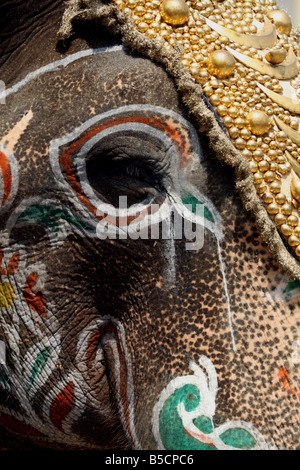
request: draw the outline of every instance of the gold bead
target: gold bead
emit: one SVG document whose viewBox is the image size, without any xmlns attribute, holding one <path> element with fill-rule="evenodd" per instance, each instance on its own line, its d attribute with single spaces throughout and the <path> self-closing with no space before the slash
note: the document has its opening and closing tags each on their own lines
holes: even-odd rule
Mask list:
<svg viewBox="0 0 300 470">
<path fill-rule="evenodd" d="M 256 141 L 252 139 L 251 139 L 247 142 L 247 146 L 248 150 L 254 151 L 255 150 L 256 150 L 258 145 Z"/>
<path fill-rule="evenodd" d="M 193 75 L 198 75 L 200 71 L 200 67 L 199 64 L 195 63 L 194 63 L 190 65 L 192 66 L 191 67 L 190 70 L 192 75 L 195 76 Z"/>
<path fill-rule="evenodd" d="M 244 150 L 243 150 L 242 154 L 246 159 L 250 161 L 252 158 L 252 152 L 250 150 L 246 149 Z"/>
<path fill-rule="evenodd" d="M 214 93 L 214 91 L 212 87 L 208 86 L 205 86 L 203 90 L 206 96 L 208 96 L 208 97 L 213 95 Z"/>
<path fill-rule="evenodd" d="M 144 22 L 141 22 L 137 24 L 137 29 L 141 32 L 143 33 L 146 32 L 149 27 L 149 25 L 148 24 Z"/>
<path fill-rule="evenodd" d="M 183 25 L 188 21 L 189 17 L 189 8 L 187 4 L 186 4 L 184 0 L 164 0 L 160 8 L 160 13 L 162 17 L 165 22 L 174 26 L 178 26 Z"/>
<path fill-rule="evenodd" d="M 241 138 L 237 138 L 235 141 L 235 145 L 237 149 L 241 150 L 245 149 L 246 145 L 246 141 L 245 140 Z"/>
<path fill-rule="evenodd" d="M 228 112 L 229 112 L 230 117 L 235 118 L 237 118 L 239 114 L 239 111 L 237 107 L 233 106 L 231 107 L 230 107 Z"/>
<path fill-rule="evenodd" d="M 276 176 L 274 172 L 270 171 L 266 171 L 264 174 L 264 180 L 269 183 L 273 182 L 275 180 Z"/>
<path fill-rule="evenodd" d="M 281 226 L 281 233 L 285 236 L 289 236 L 287 237 L 291 236 L 293 231 L 291 226 L 287 225 L 288 224 L 284 224 L 282 225 Z"/>
<path fill-rule="evenodd" d="M 257 136 L 263 135 L 269 131 L 271 126 L 271 122 L 270 118 L 265 112 L 257 110 L 253 111 L 252 111 L 247 115 L 246 120 L 248 126 L 250 130 L 254 135 L 259 135 Z"/>
<path fill-rule="evenodd" d="M 290 168 L 285 164 L 279 164 L 278 169 L 279 173 L 283 175 L 284 175 L 290 172 Z"/>
<path fill-rule="evenodd" d="M 266 60 L 270 63 L 274 65 L 277 65 L 283 62 L 285 59 L 287 55 L 287 53 L 286 49 L 283 48 L 277 49 L 278 48 L 271 50 L 265 55 Z"/>
<path fill-rule="evenodd" d="M 285 142 L 287 139 L 287 134 L 286 136 L 285 132 L 281 131 L 279 132 L 278 132 L 277 136 L 277 140 L 283 142 Z"/>
<path fill-rule="evenodd" d="M 220 103 L 221 99 L 219 95 L 215 94 L 213 94 L 212 96 L 211 94 L 210 101 L 213 106 L 218 106 Z"/>
<path fill-rule="evenodd" d="M 239 117 L 235 120 L 235 126 L 240 129 L 244 129 L 243 128 L 245 124 L 245 122 L 243 118 Z"/>
<path fill-rule="evenodd" d="M 283 34 L 288 35 L 290 34 L 292 27 L 292 23 L 290 17 L 284 11 L 280 10 L 273 10 L 268 12 L 268 15 L 273 21 L 277 30 Z"/>
<path fill-rule="evenodd" d="M 229 134 L 232 139 L 236 139 L 238 138 L 240 133 L 239 134 L 239 129 L 238 129 L 235 127 L 231 127 L 229 130 Z"/>
<path fill-rule="evenodd" d="M 263 200 L 265 204 L 269 204 L 273 202 L 273 195 L 269 192 L 267 192 L 263 194 Z"/>
<path fill-rule="evenodd" d="M 298 224 L 298 218 L 296 216 L 292 215 L 288 217 L 287 221 L 288 225 L 293 226 L 291 227 L 296 227 Z"/>
<path fill-rule="evenodd" d="M 279 195 L 281 190 L 281 186 L 279 182 L 275 181 L 273 181 L 270 185 L 269 187 L 270 191 L 271 192 L 277 195 L 276 198 Z M 282 201 L 280 197 L 275 201 L 279 204 L 283 204 L 285 201 L 286 200 Z"/>
<path fill-rule="evenodd" d="M 264 159 L 264 154 L 260 149 L 253 151 L 253 156 L 255 160 L 259 162 L 260 161 Z"/>
<path fill-rule="evenodd" d="M 225 118 L 224 116 L 223 122 L 224 126 L 228 128 L 232 127 L 233 125 L 233 121 L 231 117 L 230 116 L 226 116 Z"/>
<path fill-rule="evenodd" d="M 292 204 L 286 203 L 282 206 L 282 209 L 281 210 L 284 215 L 288 216 L 292 214 L 293 209 L 291 205 Z"/>
<path fill-rule="evenodd" d="M 282 193 L 278 192 L 280 193 L 276 194 L 276 198 L 275 198 L 277 203 L 281 205 L 283 205 L 286 201 L 286 196 Z M 273 185 L 275 182 L 272 183 L 272 184 Z M 278 185 L 279 187 L 281 186 L 279 185 Z"/>
<path fill-rule="evenodd" d="M 286 223 L 286 217 L 283 215 L 278 213 L 275 218 L 274 220 L 276 225 L 281 225 Z"/>
<path fill-rule="evenodd" d="M 275 215 L 279 213 L 279 208 L 277 204 L 273 203 L 272 203 L 267 206 L 267 212 L 271 215 Z"/>
<path fill-rule="evenodd" d="M 250 139 L 251 135 L 251 133 L 247 128 L 243 128 L 240 133 L 241 137 L 246 140 Z M 249 145 L 248 147 L 250 140 L 247 144 L 247 148 L 249 149 Z M 256 150 L 257 145 L 255 141 L 256 146 L 255 147 Z M 254 150 L 253 148 L 252 150 Z"/>
<path fill-rule="evenodd" d="M 157 35 L 156 31 L 151 28 L 150 27 L 147 31 L 147 36 L 152 39 L 157 37 Z"/>
<path fill-rule="evenodd" d="M 269 163 L 265 160 L 261 160 L 263 161 L 260 161 L 258 167 L 259 165 L 259 169 L 261 172 L 265 172 L 268 171 L 270 167 Z"/>
<path fill-rule="evenodd" d="M 254 183 L 255 185 L 260 184 L 263 182 L 263 177 L 261 173 L 259 172 L 257 172 L 253 174 Z"/>
<path fill-rule="evenodd" d="M 218 115 L 222 117 L 227 115 L 227 107 L 223 105 L 219 105 L 217 108 L 217 111 Z"/>
<path fill-rule="evenodd" d="M 236 61 L 232 54 L 225 50 L 217 50 L 210 55 L 207 60 L 207 68 L 210 73 L 214 76 L 218 78 L 224 78 L 228 77 L 233 74 L 235 67 Z"/>
<path fill-rule="evenodd" d="M 222 101 L 223 105 L 228 106 L 226 107 L 230 107 L 232 103 L 232 99 L 228 96 L 226 96 L 222 98 Z"/>
<path fill-rule="evenodd" d="M 258 170 L 258 166 L 256 162 L 254 161 L 252 161 L 249 163 L 251 171 L 254 173 L 256 173 Z"/>
<path fill-rule="evenodd" d="M 294 247 L 298 247 L 296 246 L 300 245 L 300 239 L 294 235 L 292 235 L 288 238 L 288 242 L 289 246 Z"/>
<path fill-rule="evenodd" d="M 298 256 L 296 257 L 300 257 L 300 246 L 297 246 L 296 250 L 295 248 L 295 254 Z"/>
<path fill-rule="evenodd" d="M 256 190 L 258 194 L 262 195 L 263 194 L 267 191 L 268 187 L 263 183 L 259 184 L 257 187 L 256 185 Z"/>
<path fill-rule="evenodd" d="M 297 181 L 293 176 L 291 183 L 291 191 L 294 198 L 299 202 L 300 202 L 300 180 L 297 179 Z"/>
<path fill-rule="evenodd" d="M 276 162 L 272 161 L 271 160 L 270 166 L 270 170 L 274 172 L 277 172 L 278 170 L 278 164 Z"/>
</svg>

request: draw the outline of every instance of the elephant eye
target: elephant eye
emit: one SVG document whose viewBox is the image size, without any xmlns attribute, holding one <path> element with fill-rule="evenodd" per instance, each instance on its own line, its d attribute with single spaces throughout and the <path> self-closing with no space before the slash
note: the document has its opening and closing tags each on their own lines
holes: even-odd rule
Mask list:
<svg viewBox="0 0 300 470">
<path fill-rule="evenodd" d="M 141 203 L 146 200 L 158 198 L 165 199 L 165 187 L 166 173 L 165 169 L 166 163 L 166 155 L 162 148 L 154 141 L 150 139 L 141 138 L 141 136 L 123 133 L 121 136 L 114 135 L 114 139 L 104 139 L 92 148 L 86 156 L 86 173 L 88 181 L 96 195 L 103 201 L 118 207 L 119 203 L 119 196 L 127 196 L 128 206 Z"/>
<path fill-rule="evenodd" d="M 68 134 L 52 141 L 49 149 L 52 171 L 72 201 L 85 217 L 91 213 L 96 220 L 102 220 L 98 212 L 102 202 L 106 207 L 114 205 L 114 209 L 121 209 L 120 198 L 128 197 L 126 202 L 131 215 L 158 205 L 162 206 L 174 197 L 174 193 L 180 189 L 179 169 L 183 175 L 198 167 L 202 154 L 195 129 L 188 122 L 175 112 L 155 106 L 142 104 L 126 106 L 108 111 L 93 117 Z"/>
</svg>

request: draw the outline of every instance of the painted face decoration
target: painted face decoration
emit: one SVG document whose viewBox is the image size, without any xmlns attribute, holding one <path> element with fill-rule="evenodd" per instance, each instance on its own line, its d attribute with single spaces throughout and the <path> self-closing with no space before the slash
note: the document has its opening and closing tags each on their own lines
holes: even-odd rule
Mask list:
<svg viewBox="0 0 300 470">
<path fill-rule="evenodd" d="M 153 432 L 159 449 L 164 450 L 174 450 L 179 448 L 183 450 L 270 450 L 264 439 L 254 427 L 243 421 L 236 421 L 228 422 L 216 427 L 213 421 L 216 409 L 216 399 L 218 388 L 217 374 L 213 364 L 206 356 L 200 356 L 198 365 L 190 360 L 190 367 L 193 371 L 193 375 L 178 377 L 172 380 L 162 392 L 153 410 L 152 423 Z"/>
<path fill-rule="evenodd" d="M 32 197 L 22 201 L 10 216 L 3 234 L 3 247 L 0 251 L 2 290 L 11 291 L 9 305 L 0 304 L 2 329 L 7 332 L 9 351 L 12 351 L 13 367 L 3 366 L 0 371 L 0 385 L 2 392 L 11 394 L 16 403 L 25 390 L 25 399 L 16 413 L 8 406 L 2 406 L 0 419 L 8 425 L 23 426 L 26 434 L 52 437 L 60 442 L 65 442 L 68 433 L 70 443 L 74 442 L 73 425 L 95 399 L 86 383 L 92 375 L 92 382 L 97 380 L 97 368 L 101 359 L 101 351 L 95 349 L 95 344 L 104 344 L 111 349 L 114 360 L 117 402 L 126 434 L 137 449 L 141 447 L 135 431 L 134 414 L 134 386 L 125 328 L 119 321 L 104 316 L 82 331 L 78 338 L 74 365 L 66 371 L 58 369 L 63 346 L 55 320 L 59 315 L 59 306 L 46 300 L 47 275 L 46 267 L 42 262 L 34 263 L 27 261 L 25 250 L 21 253 L 9 243 L 12 229 L 29 224 L 41 224 L 48 231 L 52 248 L 64 243 L 68 235 L 75 232 L 94 240 L 106 236 L 123 236 L 126 228 L 128 238 L 134 239 L 134 234 L 140 237 L 155 225 L 166 223 L 171 235 L 165 244 L 170 273 L 174 271 L 174 230 L 169 222 L 178 214 L 180 219 L 202 229 L 202 244 L 204 227 L 216 238 L 226 300 L 232 350 L 236 349 L 224 264 L 221 255 L 222 224 L 220 216 L 211 201 L 189 182 L 190 172 L 198 169 L 203 157 L 196 132 L 192 125 L 177 113 L 158 106 L 141 104 L 121 107 L 94 116 L 66 135 L 57 136 L 50 142 L 49 153 L 51 169 L 60 192 L 65 196 L 63 202 L 57 198 Z M 194 375 L 175 377 L 162 392 L 153 410 L 152 431 L 159 449 L 184 448 L 243 449 L 266 448 L 267 444 L 255 428 L 244 422 L 229 421 L 214 429 L 215 400 L 217 393 L 217 377 L 213 363 L 205 356 L 201 356 L 198 364 L 190 362 Z M 12 149 L 2 144 L 1 155 L 0 201 L 4 210 L 9 207 L 18 190 L 18 172 Z M 58 65 L 66 65 L 85 56 L 96 54 L 95 50 L 72 55 L 59 64 L 51 64 L 33 73 L 7 92 L 12 94 L 41 73 L 55 71 Z M 22 324 L 36 337 L 36 342 L 24 354 L 22 360 L 16 347 L 22 334 Z M 142 177 L 143 184 L 138 194 L 132 192 L 130 184 L 120 186 L 120 174 L 135 182 Z M 44 395 L 39 395 L 40 390 L 55 376 L 55 386 Z M 104 177 L 98 185 L 97 180 L 104 170 L 112 175 L 108 185 Z M 43 401 L 42 409 L 37 414 L 33 406 L 36 397 Z M 167 423 L 171 416 L 179 426 L 168 430 Z M 14 337 L 10 331 L 9 317 L 15 318 Z M 135 141 L 135 147 L 127 148 L 127 135 Z M 119 205 L 121 196 L 126 196 L 126 206 Z M 13 303 L 17 304 L 19 311 L 13 311 Z M 51 336 L 51 327 L 58 333 Z M 20 375 L 22 380 L 17 387 Z"/>
<path fill-rule="evenodd" d="M 131 234 L 139 224 L 140 229 L 169 218 L 172 205 L 176 204 L 177 209 L 181 216 L 207 227 L 220 238 L 221 234 L 220 221 L 211 202 L 186 181 L 185 176 L 194 168 L 198 168 L 202 157 L 197 136 L 193 126 L 176 113 L 160 107 L 145 105 L 133 105 L 120 108 L 95 116 L 70 134 L 52 142 L 50 148 L 50 158 L 53 171 L 60 185 L 73 201 L 76 195 L 75 206 L 85 219 L 88 211 L 89 216 L 88 220 L 91 225 L 97 224 L 97 231 L 99 238 L 104 224 L 114 231 L 119 226 L 118 235 L 124 235 L 124 226 Z M 130 196 L 130 189 L 119 187 L 118 176 L 139 177 L 142 165 L 147 173 L 143 175 L 145 188 L 135 197 Z M 104 179 L 100 183 L 95 181 L 94 173 L 99 178 L 103 172 L 111 172 L 110 188 L 107 192 Z M 155 169 L 153 177 L 157 191 L 150 190 L 150 166 Z M 136 148 L 127 148 L 126 135 L 136 142 Z M 197 204 L 203 208 L 202 217 L 196 215 L 194 208 Z M 120 197 L 125 199 L 124 208 L 120 202 Z M 142 141 L 144 149 L 138 148 Z M 191 211 L 186 210 L 191 203 Z"/>
</svg>

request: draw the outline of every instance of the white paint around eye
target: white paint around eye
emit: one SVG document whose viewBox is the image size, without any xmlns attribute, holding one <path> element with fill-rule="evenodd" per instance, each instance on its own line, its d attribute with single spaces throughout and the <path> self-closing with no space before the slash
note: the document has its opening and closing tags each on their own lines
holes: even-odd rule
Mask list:
<svg viewBox="0 0 300 470">
<path fill-rule="evenodd" d="M 104 130 L 93 137 L 83 145 L 77 156 L 74 160 L 74 165 L 76 166 L 81 186 L 85 194 L 91 203 L 97 208 L 102 201 L 97 196 L 89 183 L 88 177 L 86 171 L 86 158 L 89 151 L 98 143 L 105 138 L 128 131 L 132 131 L 154 137 L 161 142 L 162 146 L 166 151 L 171 150 L 171 157 L 170 168 L 177 169 L 179 164 L 180 156 L 178 151 L 169 137 L 164 133 L 148 125 L 137 123 L 130 123 L 120 124 Z M 125 216 L 137 213 L 149 205 L 149 200 L 145 200 L 143 203 L 136 205 L 130 212 L 130 208 L 124 212 L 120 209 L 115 211 L 117 216 Z"/>
</svg>

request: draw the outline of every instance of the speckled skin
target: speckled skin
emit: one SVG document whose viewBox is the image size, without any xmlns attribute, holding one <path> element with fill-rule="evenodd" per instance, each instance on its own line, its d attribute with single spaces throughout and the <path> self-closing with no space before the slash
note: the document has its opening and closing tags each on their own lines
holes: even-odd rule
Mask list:
<svg viewBox="0 0 300 470">
<path fill-rule="evenodd" d="M 125 329 L 127 349 L 131 360 L 134 391 L 135 429 L 142 447 L 146 449 L 156 448 L 151 429 L 152 410 L 163 388 L 175 377 L 189 373 L 189 360 L 197 361 L 201 354 L 210 358 L 216 369 L 219 383 L 214 422 L 216 426 L 230 420 L 241 419 L 256 427 L 270 446 L 286 449 L 299 449 L 299 365 L 292 362 L 293 344 L 299 337 L 299 294 L 288 300 L 284 297 L 273 300 L 271 295 L 284 275 L 279 269 L 242 206 L 235 188 L 233 171 L 216 160 L 204 135 L 199 135 L 205 158 L 199 169 L 185 176 L 213 202 L 221 217 L 224 234 L 221 247 L 226 273 L 236 348 L 234 353 L 228 322 L 227 302 L 215 236 L 206 230 L 204 247 L 198 251 L 186 251 L 182 240 L 176 242 L 176 282 L 173 286 L 163 273 L 166 265 L 162 241 L 101 241 L 70 232 L 65 242 L 51 251 L 46 232 L 34 226 L 12 231 L 12 240 L 21 246 L 26 245 L 27 262 L 43 261 L 48 274 L 44 297 L 60 308 L 53 312 L 58 322 L 63 346 L 59 360 L 60 364 L 35 397 L 34 408 L 42 420 L 41 404 L 48 391 L 75 363 L 77 341 L 81 331 L 98 318 L 109 316 L 121 322 Z M 195 124 L 184 107 L 172 81 L 161 67 L 141 57 L 121 51 L 85 58 L 63 69 L 39 77 L 8 98 L 0 110 L 1 136 L 6 135 L 27 111 L 32 110 L 33 117 L 14 149 L 19 168 L 19 190 L 9 214 L 1 216 L 1 231 L 5 226 L 8 217 L 23 200 L 30 197 L 55 198 L 68 205 L 73 204 L 58 186 L 49 164 L 49 144 L 51 140 L 67 134 L 94 115 L 129 104 L 151 104 L 175 111 Z M 92 378 L 90 387 L 97 402 L 87 407 L 70 432 L 73 440 L 65 445 L 52 439 L 27 439 L 14 433 L 11 437 L 3 427 L 2 448 L 29 448 L 33 445 L 54 448 L 78 448 L 123 449 L 132 447 L 121 426 L 114 396 L 113 366 L 108 355 Z M 18 82 L 29 72 L 71 53 L 92 46 L 104 46 L 117 43 L 100 29 L 98 40 L 93 29 L 87 40 L 81 30 L 67 51 L 57 48 L 55 36 L 63 8 L 59 1 L 51 11 L 41 8 L 33 27 L 22 46 L 16 40 L 16 49 L 3 56 L 1 78 L 8 87 Z M 33 335 L 23 328 L 20 334 L 21 351 L 36 340 Z M 0 403 L 18 412 L 18 404 L 0 391 Z M 286 368 L 291 387 L 284 388 L 278 377 L 278 370 Z M 0 339 L 5 340 L 5 333 L 0 328 Z"/>
</svg>

